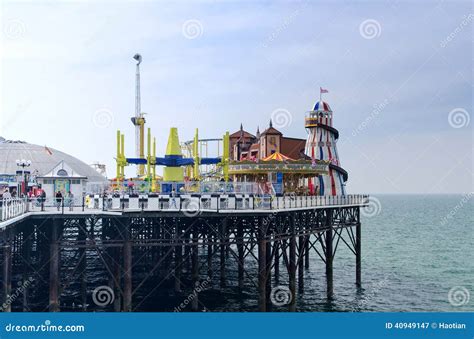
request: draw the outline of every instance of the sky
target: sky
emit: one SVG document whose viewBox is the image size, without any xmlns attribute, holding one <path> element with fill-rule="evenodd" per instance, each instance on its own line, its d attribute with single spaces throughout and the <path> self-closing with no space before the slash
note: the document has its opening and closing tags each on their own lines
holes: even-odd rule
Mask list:
<svg viewBox="0 0 474 339">
<path fill-rule="evenodd" d="M 108 177 L 115 177 L 115 136 L 117 128 L 125 133 L 127 157 L 134 156 L 134 130 L 130 120 L 134 113 L 135 70 L 134 53 L 141 53 L 141 107 L 157 141 L 157 154 L 163 155 L 170 127 L 178 127 L 180 141 L 191 140 L 197 127 L 201 138 L 220 138 L 226 131 L 235 132 L 241 123 L 250 133 L 267 128 L 270 120 L 285 136 L 305 138 L 304 117 L 318 99 L 320 86 L 329 90 L 323 97 L 334 111 L 334 127 L 339 130 L 338 152 L 342 166 L 349 172 L 348 193 L 464 193 L 473 191 L 473 38 L 474 12 L 470 1 L 204 1 L 7 1 L 1 1 L 0 136 L 47 146 L 66 152 L 88 163 L 106 163 Z M 134 174 L 134 168 L 128 167 L 126 174 Z"/>
</svg>

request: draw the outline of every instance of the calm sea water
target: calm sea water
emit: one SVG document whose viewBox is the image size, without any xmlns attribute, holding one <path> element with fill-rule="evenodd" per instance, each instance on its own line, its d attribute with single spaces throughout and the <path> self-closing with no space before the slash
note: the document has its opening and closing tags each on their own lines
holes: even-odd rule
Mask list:
<svg viewBox="0 0 474 339">
<path fill-rule="evenodd" d="M 313 257 L 313 266 L 319 268 L 311 272 L 311 282 L 301 299 L 303 305 L 302 309 L 320 311 L 324 310 L 345 311 L 357 309 L 363 311 L 474 311 L 474 253 L 473 249 L 474 229 L 474 196 L 452 195 L 374 195 L 380 202 L 380 213 L 374 216 L 366 216 L 362 218 L 363 253 L 362 274 L 363 289 L 359 293 L 353 285 L 355 270 L 352 254 L 341 246 L 334 263 L 335 299 L 331 304 L 324 301 L 324 272 L 321 263 Z M 453 304 L 464 303 L 456 307 L 449 302 L 448 293 L 452 289 Z"/>
<path fill-rule="evenodd" d="M 362 278 L 363 288 L 358 291 L 355 285 L 355 264 L 354 255 L 343 244 L 339 244 L 334 263 L 334 300 L 328 301 L 325 296 L 325 271 L 324 264 L 316 254 L 311 256 L 311 267 L 308 273 L 304 294 L 298 296 L 298 310 L 304 311 L 474 311 L 474 196 L 452 195 L 374 195 L 380 203 L 379 214 L 372 216 L 362 216 Z M 239 303 L 242 310 L 250 310 L 255 304 L 251 305 L 244 300 Z M 229 309 L 229 305 L 217 308 L 222 311 Z M 448 294 L 452 289 L 451 304 Z"/>
<path fill-rule="evenodd" d="M 362 218 L 362 289 L 355 287 L 355 257 L 343 243 L 339 243 L 334 262 L 334 299 L 329 301 L 326 297 L 325 270 L 324 264 L 314 251 L 310 258 L 310 268 L 306 273 L 304 294 L 297 294 L 297 310 L 314 312 L 333 311 L 408 311 L 474 311 L 474 253 L 473 248 L 474 196 L 452 195 L 372 195 L 376 202 L 378 214 L 368 210 Z M 212 311 L 257 311 L 257 298 L 256 277 L 247 278 L 243 292 L 236 289 L 237 275 L 237 265 L 229 265 L 226 271 L 230 287 L 225 289 L 219 288 L 219 273 L 215 272 L 214 278 L 208 289 L 200 293 L 200 307 Z M 133 297 L 135 311 L 172 311 L 190 295 L 189 289 L 180 294 L 174 294 L 172 281 L 158 286 L 156 281 L 149 281 Z M 112 306 L 96 308 L 91 297 L 93 288 L 107 283 L 107 276 L 95 252 L 88 253 L 88 311 L 112 311 Z M 62 309 L 66 311 L 78 310 L 70 306 L 80 304 L 80 281 L 74 281 L 75 291 L 71 293 L 65 292 L 61 299 Z M 287 286 L 288 278 L 283 269 L 279 285 Z M 245 265 L 252 271 L 256 271 L 256 260 L 249 260 Z M 47 297 L 47 289 L 36 310 L 41 310 L 41 304 Z M 272 311 L 286 311 L 287 307 L 274 307 Z M 134 274 L 134 278 L 140 279 L 140 272 Z M 213 267 L 218 268 L 218 256 Z M 142 276 L 148 272 L 143 269 Z"/>
</svg>

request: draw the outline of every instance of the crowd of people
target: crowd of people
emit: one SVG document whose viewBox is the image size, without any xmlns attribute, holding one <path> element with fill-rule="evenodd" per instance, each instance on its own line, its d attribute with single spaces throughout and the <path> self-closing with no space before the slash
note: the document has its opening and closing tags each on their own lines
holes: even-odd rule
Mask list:
<svg viewBox="0 0 474 339">
<path fill-rule="evenodd" d="M 71 212 L 74 207 L 75 202 L 75 198 L 74 194 L 70 191 L 64 194 L 58 190 L 55 194 L 54 199 L 54 203 L 58 211 L 59 211 L 61 207 L 68 207 Z M 41 206 L 45 204 L 47 200 L 46 192 L 43 190 L 37 190 L 36 195 L 30 190 L 26 196 L 31 201 L 37 206 Z M 8 200 L 18 198 L 16 190 L 7 188 L 2 191 L 0 195 L 0 200 Z M 25 198 L 25 194 L 21 194 L 20 198 Z"/>
</svg>

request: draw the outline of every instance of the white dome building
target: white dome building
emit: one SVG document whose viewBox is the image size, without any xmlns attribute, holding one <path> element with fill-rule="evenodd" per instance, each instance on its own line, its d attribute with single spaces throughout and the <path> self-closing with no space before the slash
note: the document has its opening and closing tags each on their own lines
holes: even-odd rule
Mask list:
<svg viewBox="0 0 474 339">
<path fill-rule="evenodd" d="M 17 160 L 27 160 L 31 161 L 31 165 L 24 169 L 30 172 L 30 186 L 32 181 L 36 181 L 46 192 L 47 196 L 52 197 L 54 192 L 58 190 L 67 191 L 71 190 L 76 196 L 80 195 L 84 192 L 91 193 L 101 192 L 108 184 L 107 179 L 91 167 L 82 161 L 68 154 L 49 147 L 26 143 L 27 142 L 8 140 L 0 137 L 0 186 L 4 186 L 17 187 L 17 173 L 23 169 L 17 165 Z"/>
</svg>

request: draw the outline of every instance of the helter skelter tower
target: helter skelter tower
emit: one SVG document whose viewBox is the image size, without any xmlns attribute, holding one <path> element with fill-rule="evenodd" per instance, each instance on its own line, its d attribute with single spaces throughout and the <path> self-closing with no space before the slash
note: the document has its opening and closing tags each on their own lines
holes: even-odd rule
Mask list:
<svg viewBox="0 0 474 339">
<path fill-rule="evenodd" d="M 327 93 L 327 90 L 320 88 L 320 99 L 309 113 L 305 120 L 305 127 L 308 133 L 305 149 L 305 154 L 314 160 L 320 160 L 329 161 L 329 167 L 328 174 L 324 174 L 314 178 L 310 179 L 308 183 L 311 193 L 322 195 L 345 195 L 345 183 L 348 178 L 347 172 L 341 167 L 336 145 L 339 135 L 338 130 L 333 127 L 333 113 L 328 103 L 324 102 L 321 97 L 322 93 Z"/>
</svg>

